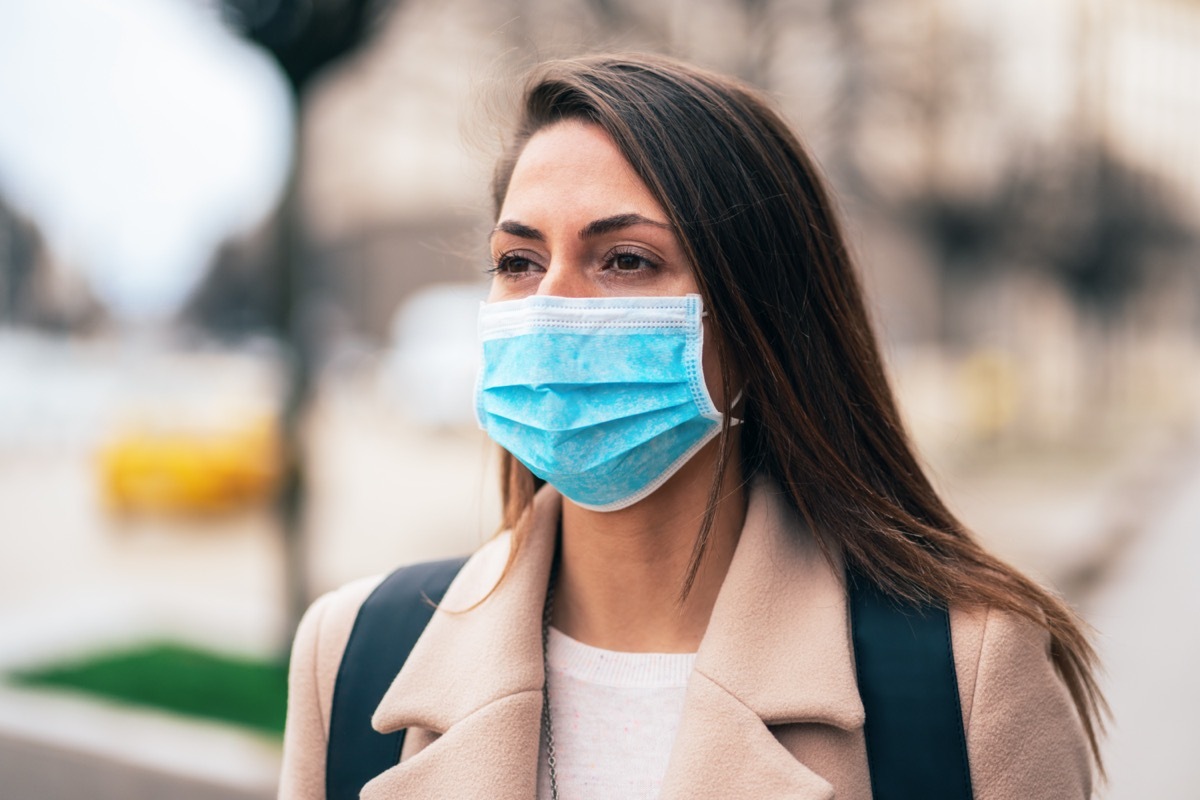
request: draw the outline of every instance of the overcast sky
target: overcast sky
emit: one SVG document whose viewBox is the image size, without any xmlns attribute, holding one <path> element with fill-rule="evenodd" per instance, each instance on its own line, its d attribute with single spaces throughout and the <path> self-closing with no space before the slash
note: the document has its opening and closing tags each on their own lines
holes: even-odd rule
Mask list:
<svg viewBox="0 0 1200 800">
<path fill-rule="evenodd" d="M 275 203 L 290 159 L 291 109 L 284 79 L 269 57 L 226 32 L 213 16 L 188 0 L 0 0 L 0 195 L 36 222 L 66 265 L 83 270 L 97 294 L 117 315 L 138 320 L 172 314 L 199 280 L 215 248 L 232 233 L 254 226 Z"/>
</svg>

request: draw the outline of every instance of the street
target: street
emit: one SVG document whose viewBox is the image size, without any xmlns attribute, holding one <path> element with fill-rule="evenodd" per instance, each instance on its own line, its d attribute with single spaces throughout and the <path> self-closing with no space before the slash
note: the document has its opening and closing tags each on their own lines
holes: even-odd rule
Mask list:
<svg viewBox="0 0 1200 800">
<path fill-rule="evenodd" d="M 1110 786 L 1099 795 L 1110 800 L 1191 800 L 1200 796 L 1200 761 L 1195 754 L 1200 738 L 1194 719 L 1200 708 L 1200 686 L 1195 679 L 1200 669 L 1200 530 L 1200 453 L 1193 448 L 1189 457 L 1181 461 L 1174 486 L 1161 505 L 1151 503 L 1143 509 L 1145 529 L 1120 560 L 1116 562 L 1107 581 L 1087 603 L 1083 613 L 1097 629 L 1097 641 L 1107 676 L 1104 682 L 1114 718 L 1106 749 Z"/>
</svg>

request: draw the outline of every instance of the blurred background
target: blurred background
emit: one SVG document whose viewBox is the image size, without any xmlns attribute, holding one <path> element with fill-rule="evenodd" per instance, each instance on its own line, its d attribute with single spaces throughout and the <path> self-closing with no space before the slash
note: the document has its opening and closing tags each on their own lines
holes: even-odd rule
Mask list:
<svg viewBox="0 0 1200 800">
<path fill-rule="evenodd" d="M 474 313 L 486 290 L 487 181 L 523 70 L 543 59 L 611 48 L 666 52 L 742 77 L 767 91 L 823 164 L 844 209 L 908 422 L 940 488 L 987 545 L 1063 593 L 1095 627 L 1116 720 L 1107 744 L 1111 798 L 1195 798 L 1200 776 L 1194 751 L 1200 657 L 1200 237 L 1200 2 L 1189 0 L 498 0 L 0 0 L 0 788 L 6 798 L 271 798 L 280 752 L 286 650 L 300 611 L 320 592 L 404 562 L 468 552 L 493 533 L 498 520 L 494 454 L 473 423 Z"/>
</svg>

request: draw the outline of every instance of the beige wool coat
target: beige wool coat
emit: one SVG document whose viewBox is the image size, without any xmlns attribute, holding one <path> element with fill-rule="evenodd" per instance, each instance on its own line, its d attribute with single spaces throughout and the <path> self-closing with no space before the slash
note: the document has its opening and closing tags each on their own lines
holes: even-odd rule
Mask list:
<svg viewBox="0 0 1200 800">
<path fill-rule="evenodd" d="M 867 800 L 871 796 L 863 733 L 864 711 L 856 686 L 845 589 L 840 568 L 830 564 L 775 488 L 760 481 L 751 490 L 744 528 L 697 656 L 660 797 L 667 799 L 791 798 L 797 800 Z M 531 531 L 508 576 L 489 600 L 465 614 L 437 612 L 374 714 L 372 725 L 383 733 L 409 727 L 401 762 L 366 784 L 363 799 L 534 800 L 536 793 L 542 696 L 541 616 L 560 510 L 560 497 L 548 487 L 537 494 Z M 1090 796 L 1091 768 L 1084 734 L 1068 694 L 1049 661 L 1047 637 L 1032 625 L 995 610 L 955 608 L 951 614 L 952 638 L 975 795 L 978 800 L 1074 800 Z M 355 582 L 316 601 L 303 620 L 294 643 L 280 798 L 291 800 L 324 798 L 325 753 L 332 695 L 339 662 L 360 604 L 380 579 Z M 453 582 L 442 604 L 447 610 L 466 609 L 492 588 L 506 561 L 509 543 L 502 535 L 476 553 Z"/>
</svg>

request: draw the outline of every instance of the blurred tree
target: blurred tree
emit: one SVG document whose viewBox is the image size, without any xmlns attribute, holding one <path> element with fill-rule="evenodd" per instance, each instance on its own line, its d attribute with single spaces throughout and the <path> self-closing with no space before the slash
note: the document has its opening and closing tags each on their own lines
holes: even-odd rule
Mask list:
<svg viewBox="0 0 1200 800">
<path fill-rule="evenodd" d="M 1196 233 L 1164 179 L 1134 167 L 1099 143 L 1069 144 L 1014 162 L 997 186 L 977 185 L 974 190 L 951 191 L 932 187 L 906 199 L 901 210 L 932 245 L 943 280 L 951 289 L 969 286 L 997 270 L 1040 268 L 1051 273 L 1087 319 L 1106 330 L 1118 322 L 1128 303 L 1147 282 L 1154 256 L 1178 252 L 1194 243 Z"/>
<path fill-rule="evenodd" d="M 1029 132 L 1011 127 L 1020 116 L 1005 113 L 999 102 L 997 60 L 1002 54 L 985 29 L 975 27 L 944 0 L 919 0 L 902 16 L 915 26 L 909 36 L 894 33 L 895 6 L 880 0 L 841 0 L 826 4 L 826 25 L 837 43 L 838 93 L 830 115 L 831 134 L 828 160 L 840 188 L 884 216 L 897 219 L 926 242 L 932 252 L 942 297 L 943 341 L 961 341 L 972 320 L 956 320 L 954 306 L 964 293 L 1002 272 L 1033 268 L 1050 272 L 1086 318 L 1102 328 L 1112 327 L 1145 281 L 1147 264 L 1157 252 L 1174 251 L 1192 241 L 1193 231 L 1165 179 L 1128 163 L 1108 144 L 1105 128 L 1109 52 L 1090 3 L 1079 4 L 1073 125 L 1054 145 L 1031 144 Z M 895 173 L 874 167 L 866 135 L 889 122 L 878 113 L 881 108 L 901 109 L 909 127 L 894 131 L 899 139 L 916 136 L 920 166 L 898 181 Z M 963 131 L 985 130 L 996 142 L 963 141 Z"/>
<path fill-rule="evenodd" d="M 0 324 L 27 327 L 58 333 L 83 333 L 102 325 L 108 316 L 105 310 L 96 300 L 82 276 L 61 268 L 36 224 L 8 206 L 0 198 Z"/>
<path fill-rule="evenodd" d="M 1016 202 L 1009 204 L 1023 216 L 1007 238 L 1007 250 L 1020 261 L 1044 265 L 1068 291 L 1083 313 L 1107 329 L 1119 320 L 1129 301 L 1151 276 L 1154 257 L 1178 252 L 1194 243 L 1196 233 L 1173 191 L 1163 179 L 1129 164 L 1098 142 L 1086 143 L 1072 152 L 1053 155 L 1027 168 L 1023 180 L 1013 182 Z"/>
<path fill-rule="evenodd" d="M 826 7 L 827 23 L 837 43 L 838 67 L 837 76 L 837 98 L 833 106 L 830 119 L 831 136 L 828 157 L 834 176 L 841 188 L 860 196 L 871 196 L 875 192 L 861 165 L 857 145 L 867 106 L 876 91 L 874 77 L 868 66 L 871 47 L 863 22 L 866 6 L 873 0 L 844 0 L 844 2 L 829 2 Z"/>
<path fill-rule="evenodd" d="M 583 0 L 584 6 L 592 12 L 600 24 L 602 35 L 627 34 L 632 31 L 638 31 L 652 39 L 665 42 L 666 38 L 665 26 L 660 16 L 653 13 L 653 8 L 641 3 L 623 3 L 618 0 Z"/>
<path fill-rule="evenodd" d="M 1002 257 L 1003 242 L 1012 229 L 1014 216 L 1020 212 L 1012 206 L 1016 193 L 1004 190 L 988 191 L 930 186 L 904 200 L 900 206 L 891 210 L 928 245 L 933 255 L 933 266 L 936 271 L 940 310 L 938 334 L 944 345 L 964 344 L 974 326 L 974 321 L 958 312 L 960 300 L 997 271 L 1013 264 Z"/>
<path fill-rule="evenodd" d="M 506 6 L 509 16 L 504 26 L 504 32 L 520 53 L 528 55 L 528 66 L 547 58 L 572 56 L 592 50 L 614 50 L 631 49 L 664 52 L 670 50 L 669 3 L 640 3 L 627 0 L 510 0 Z M 565 19 L 570 27 L 560 27 Z"/>
<path fill-rule="evenodd" d="M 225 242 L 217 251 L 202 282 L 193 293 L 183 311 L 183 319 L 209 334 L 234 341 L 258 334 L 270 333 L 277 328 L 282 312 L 277 308 L 279 287 L 274 271 L 263 267 L 271 265 L 275 257 L 277 220 L 272 220 L 246 235 Z"/>
<path fill-rule="evenodd" d="M 1071 298 L 1079 312 L 1085 347 L 1089 347 L 1085 377 L 1092 413 L 1102 413 L 1112 404 L 1116 383 L 1114 338 L 1121 329 L 1133 300 L 1156 282 L 1169 277 L 1165 270 L 1185 264 L 1180 255 L 1197 245 L 1197 232 L 1172 188 L 1163 178 L 1131 165 L 1098 141 L 1084 142 L 1077 148 L 1027 168 L 1023 191 L 1012 192 L 1025 201 L 1010 204 L 1022 213 L 1006 238 L 1007 252 L 1014 260 L 1046 268 Z"/>
<path fill-rule="evenodd" d="M 300 96 L 313 77 L 331 63 L 361 46 L 370 31 L 376 28 L 392 5 L 391 0 L 221 0 L 225 21 L 234 29 L 261 46 L 274 56 L 287 76 L 296 95 Z"/>
<path fill-rule="evenodd" d="M 1082 380 L 1088 402 L 1075 424 L 1088 428 L 1107 414 L 1117 397 L 1115 336 L 1125 330 L 1133 302 L 1158 283 L 1176 278 L 1200 240 L 1185 207 L 1164 179 L 1133 166 L 1097 142 L 1054 148 L 1011 166 L 1000 185 L 971 193 L 927 192 L 909 200 L 904 213 L 932 246 L 940 276 L 943 343 L 969 344 L 979 325 L 972 317 L 978 308 L 962 301 L 995 279 L 1020 271 L 1040 271 L 1049 275 L 1072 301 L 1078 315 L 1079 345 L 1084 348 Z"/>
<path fill-rule="evenodd" d="M 37 264 L 37 257 L 40 246 L 40 239 L 37 229 L 30 223 L 18 215 L 0 199 L 0 320 L 10 324 L 27 322 L 32 311 L 31 284 Z"/>
<path fill-rule="evenodd" d="M 299 197 L 300 171 L 303 160 L 303 103 L 307 87 L 319 71 L 362 46 L 394 4 L 385 0 L 221 0 L 224 16 L 230 26 L 272 54 L 287 77 L 293 93 L 296 116 L 293 167 L 276 220 L 277 239 L 274 254 L 275 300 L 268 306 L 274 310 L 272 326 L 287 348 L 287 388 L 281 415 L 282 474 L 278 508 L 285 552 L 286 630 L 284 640 L 290 642 L 292 631 L 310 600 L 303 526 L 306 495 L 306 471 L 302 424 L 313 394 L 314 374 L 321 341 L 313 282 Z"/>
<path fill-rule="evenodd" d="M 743 19 L 746 35 L 742 38 L 737 70 L 739 77 L 751 84 L 766 90 L 771 88 L 771 69 L 778 50 L 778 35 L 785 22 L 784 15 L 774 0 L 734 0 Z"/>
</svg>

